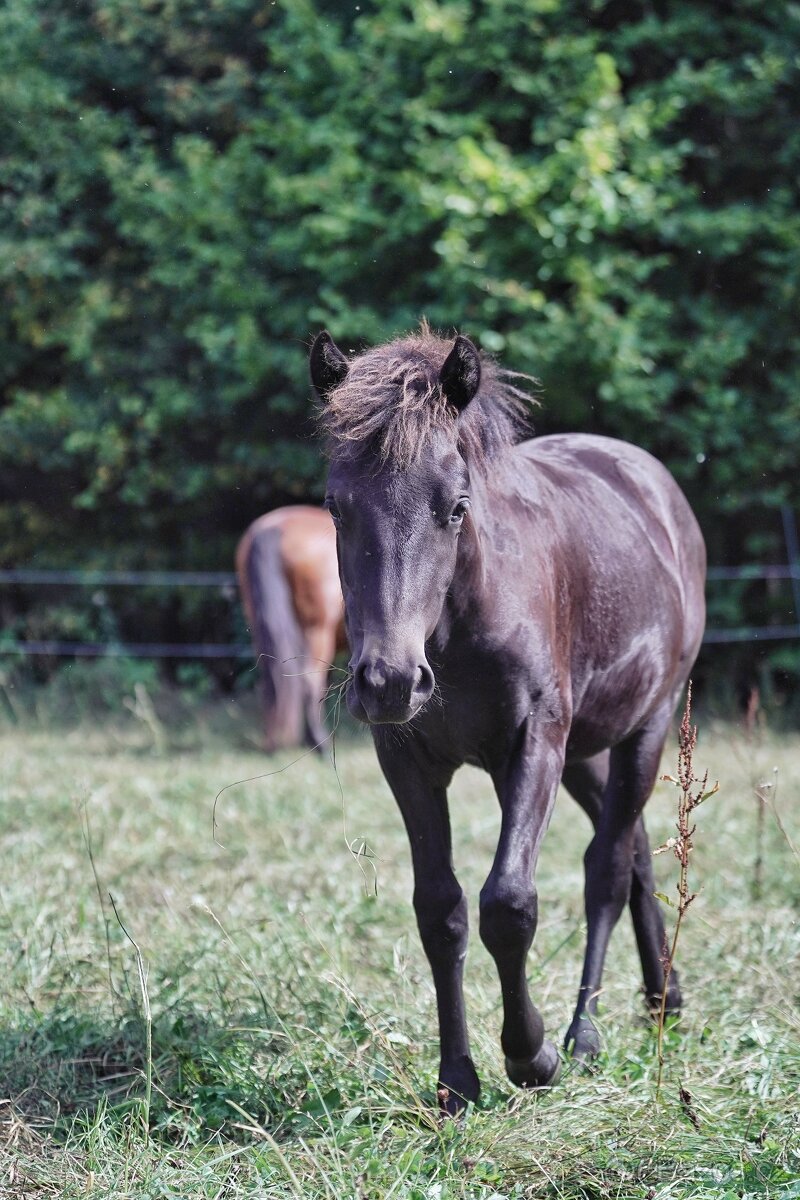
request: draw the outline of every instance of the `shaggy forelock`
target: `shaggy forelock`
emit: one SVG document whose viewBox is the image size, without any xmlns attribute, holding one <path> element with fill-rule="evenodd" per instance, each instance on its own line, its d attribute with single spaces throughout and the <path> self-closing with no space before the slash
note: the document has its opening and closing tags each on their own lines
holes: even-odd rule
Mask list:
<svg viewBox="0 0 800 1200">
<path fill-rule="evenodd" d="M 359 457 L 375 456 L 381 465 L 388 463 L 402 469 L 417 461 L 435 431 L 450 432 L 467 461 L 476 466 L 505 446 L 513 445 L 531 435 L 531 396 L 510 381 L 518 377 L 533 386 L 534 380 L 502 370 L 492 359 L 481 355 L 481 385 L 477 395 L 460 416 L 444 395 L 438 376 L 454 342 L 431 334 L 424 326 L 422 332 L 375 348 L 353 359 L 343 382 L 330 393 L 320 408 L 319 421 L 330 455 L 343 454 Z"/>
</svg>

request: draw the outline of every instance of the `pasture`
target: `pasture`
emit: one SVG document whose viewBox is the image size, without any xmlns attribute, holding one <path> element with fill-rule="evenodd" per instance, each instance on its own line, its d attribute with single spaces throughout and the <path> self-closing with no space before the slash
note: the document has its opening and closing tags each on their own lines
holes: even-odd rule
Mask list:
<svg viewBox="0 0 800 1200">
<path fill-rule="evenodd" d="M 155 709 L 142 689 L 125 718 L 48 720 L 17 707 L 0 729 L 3 872 L 0 881 L 0 1197 L 151 1198 L 309 1197 L 500 1200 L 504 1197 L 643 1200 L 800 1196 L 800 863 L 800 737 L 759 732 L 753 738 L 696 712 L 700 733 L 695 765 L 720 781 L 720 793 L 700 808 L 690 883 L 701 892 L 688 914 L 677 956 L 687 1006 L 680 1025 L 667 1030 L 665 1079 L 657 1100 L 655 1032 L 643 1018 L 634 941 L 626 916 L 612 940 L 600 1012 L 605 1050 L 593 1073 L 565 1070 L 557 1088 L 538 1094 L 518 1092 L 506 1081 L 499 1042 L 500 994 L 494 966 L 477 935 L 477 899 L 497 839 L 498 815 L 488 778 L 468 768 L 456 776 L 452 804 L 456 866 L 470 898 L 472 933 L 466 973 L 467 1012 L 484 1092 L 464 1122 L 439 1124 L 435 1111 L 436 1021 L 433 987 L 413 920 L 408 840 L 367 738 L 342 737 L 333 766 L 317 756 L 263 755 L 255 747 L 258 718 L 246 699 L 191 713 L 170 702 Z M 538 868 L 541 917 L 528 971 L 550 1035 L 560 1042 L 571 1014 L 583 951 L 582 854 L 589 837 L 588 820 L 562 793 Z M 676 789 L 661 782 L 646 812 L 653 845 L 669 838 L 675 819 Z M 673 895 L 678 865 L 667 853 L 654 860 L 660 888 Z M 678 744 L 673 736 L 662 769 L 674 772 Z"/>
</svg>

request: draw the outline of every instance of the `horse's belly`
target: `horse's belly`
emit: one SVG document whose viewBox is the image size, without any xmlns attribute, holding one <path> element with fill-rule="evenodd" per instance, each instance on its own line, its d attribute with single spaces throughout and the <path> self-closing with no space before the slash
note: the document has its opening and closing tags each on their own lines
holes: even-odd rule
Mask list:
<svg viewBox="0 0 800 1200">
<path fill-rule="evenodd" d="M 648 654 L 639 650 L 629 658 L 623 658 L 606 669 L 592 672 L 573 696 L 574 706 L 566 748 L 567 762 L 590 757 L 621 742 L 645 725 L 651 715 L 666 704 L 673 705 L 676 699 L 676 667 L 680 662 L 680 654 L 667 654 L 662 650 Z"/>
<path fill-rule="evenodd" d="M 591 717 L 573 719 L 566 744 L 565 759 L 567 763 L 587 759 L 624 741 L 645 724 L 649 715 L 658 704 L 649 709 L 645 708 L 637 709 L 634 717 L 631 709 L 622 704 L 598 717 L 595 712 Z"/>
<path fill-rule="evenodd" d="M 577 721 L 572 724 L 566 746 L 565 757 L 566 764 L 589 759 L 623 740 L 633 730 L 627 729 L 627 724 L 620 723 L 614 730 L 610 727 L 600 727 L 597 723 L 590 721 Z"/>
</svg>

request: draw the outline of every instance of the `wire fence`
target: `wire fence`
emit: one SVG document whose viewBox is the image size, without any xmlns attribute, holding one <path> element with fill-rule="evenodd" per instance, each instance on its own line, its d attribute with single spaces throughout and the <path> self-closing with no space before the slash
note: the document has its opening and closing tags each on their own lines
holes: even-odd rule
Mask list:
<svg viewBox="0 0 800 1200">
<path fill-rule="evenodd" d="M 45 587 L 103 588 L 107 587 L 194 588 L 212 588 L 220 590 L 232 600 L 237 596 L 237 579 L 235 573 L 226 571 L 128 570 L 54 570 L 21 568 L 0 570 L 0 584 Z M 252 658 L 253 651 L 250 643 L 147 642 L 135 643 L 119 641 L 95 642 L 51 639 L 30 640 L 4 639 L 0 631 L 0 655 L 12 656 L 101 658 L 105 657 L 195 659 L 237 659 Z"/>
<path fill-rule="evenodd" d="M 252 658 L 254 653 L 250 644 L 187 643 L 132 643 L 118 642 L 96 643 L 50 640 L 0 642 L 0 654 L 51 657 L 77 657 L 94 658 L 111 657 L 144 658 L 215 659 Z"/>
<path fill-rule="evenodd" d="M 237 587 L 237 578 L 233 572 L 213 571 L 173 571 L 49 570 L 29 569 L 0 569 L 0 583 L 49 586 L 59 585 L 68 586 L 150 586 L 161 587 L 202 586 L 219 587 L 224 589 Z"/>
<path fill-rule="evenodd" d="M 45 587 L 148 587 L 163 588 L 202 587 L 219 589 L 233 600 L 237 594 L 237 580 L 234 572 L 216 571 L 178 571 L 50 570 L 25 568 L 0 570 L 0 584 Z M 243 659 L 252 657 L 252 647 L 245 643 L 90 642 L 59 640 L 26 640 L 4 639 L 0 630 L 0 655 L 101 658 L 109 657 L 193 659 Z M 708 571 L 708 581 L 731 581 L 788 580 L 792 582 L 796 621 L 789 624 L 749 625 L 731 628 L 711 628 L 706 630 L 704 644 L 725 644 L 800 639 L 800 561 L 789 564 L 726 566 L 711 567 Z"/>
</svg>

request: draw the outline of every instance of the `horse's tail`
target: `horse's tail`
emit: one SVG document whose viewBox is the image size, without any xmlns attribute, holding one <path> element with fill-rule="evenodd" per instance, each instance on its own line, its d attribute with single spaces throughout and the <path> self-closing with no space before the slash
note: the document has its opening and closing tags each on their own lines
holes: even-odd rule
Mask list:
<svg viewBox="0 0 800 1200">
<path fill-rule="evenodd" d="M 269 752 L 282 748 L 300 745 L 304 739 L 304 692 L 302 675 L 306 652 L 305 638 L 298 622 L 280 551 L 281 530 L 273 527 L 254 531 L 239 567 L 239 578 L 251 627 L 251 635 L 261 674 L 265 730 L 264 748 Z"/>
</svg>

